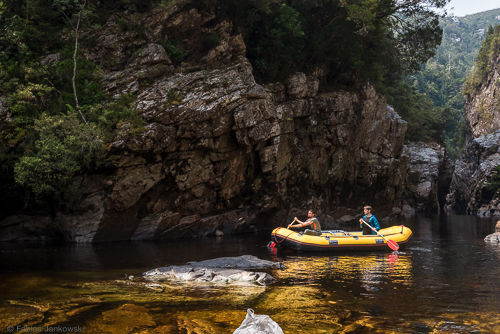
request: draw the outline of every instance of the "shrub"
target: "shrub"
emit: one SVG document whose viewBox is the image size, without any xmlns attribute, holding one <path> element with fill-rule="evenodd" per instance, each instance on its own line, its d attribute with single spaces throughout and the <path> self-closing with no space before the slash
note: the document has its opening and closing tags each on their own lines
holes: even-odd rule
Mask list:
<svg viewBox="0 0 500 334">
<path fill-rule="evenodd" d="M 14 171 L 16 182 L 30 188 L 37 197 L 59 197 L 64 194 L 72 178 L 79 172 L 94 168 L 102 151 L 102 137 L 97 127 L 90 123 L 88 124 L 81 123 L 75 112 L 62 116 L 50 116 L 44 113 L 39 119 L 35 121 L 34 127 L 37 137 L 34 144 L 33 151 L 29 151 L 15 164 Z"/>
</svg>

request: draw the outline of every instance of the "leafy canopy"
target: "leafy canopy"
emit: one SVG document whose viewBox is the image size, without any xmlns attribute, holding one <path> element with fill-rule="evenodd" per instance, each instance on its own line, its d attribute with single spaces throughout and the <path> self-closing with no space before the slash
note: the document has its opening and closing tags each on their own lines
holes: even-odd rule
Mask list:
<svg viewBox="0 0 500 334">
<path fill-rule="evenodd" d="M 203 0 L 197 5 L 201 10 L 215 11 L 218 17 L 228 18 L 235 25 L 235 29 L 243 34 L 247 47 L 248 56 L 254 67 L 257 77 L 264 81 L 273 81 L 285 78 L 292 72 L 299 71 L 322 74 L 323 82 L 329 85 L 350 85 L 360 82 L 381 82 L 388 72 L 398 72 L 413 71 L 434 54 L 435 47 L 439 44 L 442 32 L 439 26 L 439 15 L 434 11 L 444 6 L 448 0 L 325 0 L 321 1 L 299 0 Z"/>
<path fill-rule="evenodd" d="M 34 151 L 23 156 L 16 164 L 14 168 L 16 182 L 28 186 L 37 196 L 59 195 L 68 185 L 76 173 L 92 167 L 102 150 L 102 136 L 96 126 L 81 123 L 75 112 L 71 112 L 66 116 L 50 116 L 43 113 L 40 118 L 35 121 L 34 128 L 37 138 L 34 144 Z"/>
</svg>

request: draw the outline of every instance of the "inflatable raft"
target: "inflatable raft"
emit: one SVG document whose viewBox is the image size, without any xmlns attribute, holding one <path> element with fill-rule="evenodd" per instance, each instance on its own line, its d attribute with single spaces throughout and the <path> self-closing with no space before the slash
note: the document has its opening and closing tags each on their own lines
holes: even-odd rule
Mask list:
<svg viewBox="0 0 500 334">
<path fill-rule="evenodd" d="M 387 241 L 378 235 L 362 235 L 362 231 L 356 232 L 351 232 L 339 230 L 335 230 L 323 231 L 320 236 L 308 235 L 285 228 L 280 227 L 272 230 L 272 239 L 277 247 L 282 247 L 289 248 L 301 251 L 327 251 L 350 250 L 390 250 L 387 244 Z M 379 231 L 386 239 L 391 240 L 402 246 L 409 240 L 412 234 L 411 229 L 403 225 L 380 229 Z"/>
</svg>

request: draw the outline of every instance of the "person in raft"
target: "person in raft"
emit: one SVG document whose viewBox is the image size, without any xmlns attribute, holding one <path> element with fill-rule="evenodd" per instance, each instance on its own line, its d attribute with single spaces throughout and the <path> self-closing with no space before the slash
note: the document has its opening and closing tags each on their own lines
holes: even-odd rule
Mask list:
<svg viewBox="0 0 500 334">
<path fill-rule="evenodd" d="M 376 217 L 371 213 L 372 209 L 372 207 L 368 205 L 364 206 L 364 216 L 359 220 L 360 224 L 360 228 L 362 229 L 363 233 L 363 235 L 373 235 L 377 234 L 376 232 L 372 230 L 367 226 L 363 222 L 363 220 L 367 223 L 372 227 L 378 231 L 380 229 L 380 225 Z"/>
<path fill-rule="evenodd" d="M 308 228 L 305 230 L 303 234 L 311 235 L 315 235 L 316 236 L 321 235 L 321 228 L 320 224 L 318 220 L 315 216 L 315 214 L 312 210 L 308 210 L 308 218 L 305 222 L 301 221 L 296 217 L 294 219 L 292 223 L 288 225 L 288 228 L 307 227 L 311 227 L 312 229 Z"/>
</svg>

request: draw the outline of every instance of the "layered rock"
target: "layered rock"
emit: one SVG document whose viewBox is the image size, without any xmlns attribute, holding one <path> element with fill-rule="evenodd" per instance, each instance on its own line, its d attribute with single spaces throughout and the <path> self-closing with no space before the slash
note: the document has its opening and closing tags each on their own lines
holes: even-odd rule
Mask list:
<svg viewBox="0 0 500 334">
<path fill-rule="evenodd" d="M 213 17 L 177 5 L 167 8 L 158 8 L 138 19 L 145 33 L 123 32 L 113 17 L 96 36 L 96 48 L 87 56 L 103 66 L 104 87 L 116 98 L 123 94 L 134 94 L 136 107 L 147 123 L 139 132 L 128 123 L 120 124 L 120 133 L 110 146 L 105 173 L 78 180 L 80 191 L 73 199 L 72 212 L 58 213 L 53 220 L 54 229 L 71 241 L 84 242 L 115 240 L 147 240 L 205 236 L 226 233 L 236 233 L 275 226 L 286 220 L 289 209 L 293 207 L 313 207 L 324 213 L 339 205 L 350 206 L 366 202 L 391 208 L 400 204 L 404 189 L 405 167 L 401 157 L 406 124 L 371 86 L 352 92 L 339 91 L 317 96 L 319 82 L 317 78 L 300 73 L 291 76 L 285 85 L 280 83 L 261 85 L 255 82 L 249 61 L 244 56 L 245 46 L 240 35 L 231 35 L 231 24 L 224 22 L 214 23 Z M 191 52 L 184 62 L 175 66 L 166 53 L 162 41 L 168 40 L 171 28 L 181 35 L 189 36 L 181 47 Z M 199 43 L 208 33 L 217 33 L 220 43 L 208 50 L 199 47 Z"/>
<path fill-rule="evenodd" d="M 455 172 L 447 199 L 447 210 L 461 213 L 474 214 L 481 216 L 500 215 L 500 150 L 500 49 L 497 41 L 500 35 L 500 30 L 498 26 L 494 29 L 490 29 L 481 49 L 473 72 L 466 83 L 466 115 L 471 135 L 467 140 L 462 156 L 456 164 Z"/>
<path fill-rule="evenodd" d="M 406 144 L 403 155 L 407 160 L 406 186 L 405 205 L 405 209 L 403 213 L 405 216 L 412 215 L 412 208 L 413 212 L 432 213 L 439 214 L 445 196 L 451 181 L 451 163 L 446 154 L 446 150 L 441 146 L 437 144 L 431 145 L 420 142 Z"/>
<path fill-rule="evenodd" d="M 449 194 L 447 196 L 447 210 L 460 213 L 475 214 L 481 216 L 500 216 L 500 210 L 499 189 L 493 186 L 495 178 L 498 178 L 496 170 L 500 163 L 500 129 L 496 132 L 470 140 L 466 146 L 460 160 L 456 162 L 455 168 Z"/>
<path fill-rule="evenodd" d="M 489 62 L 489 75 L 475 91 L 475 94 L 469 95 L 466 96 L 466 116 L 474 137 L 477 138 L 494 132 L 500 128 L 500 53 L 492 57 Z"/>
</svg>

